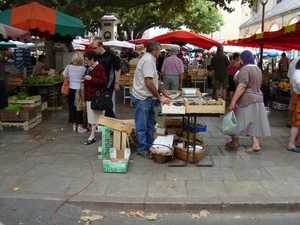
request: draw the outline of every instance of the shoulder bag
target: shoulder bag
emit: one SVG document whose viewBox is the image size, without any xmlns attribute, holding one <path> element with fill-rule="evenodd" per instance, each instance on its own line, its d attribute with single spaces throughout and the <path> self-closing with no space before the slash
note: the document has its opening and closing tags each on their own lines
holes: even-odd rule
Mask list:
<svg viewBox="0 0 300 225">
<path fill-rule="evenodd" d="M 108 93 L 104 93 L 106 94 L 104 96 L 100 95 L 100 92 L 99 87 L 94 97 L 92 98 L 91 103 L 91 109 L 94 110 L 109 110 L 113 108 L 113 103 L 111 98 Z"/>
<path fill-rule="evenodd" d="M 63 96 L 68 96 L 69 92 L 69 64 L 66 69 L 66 77 L 64 77 L 64 81 L 61 88 L 61 92 Z"/>
</svg>

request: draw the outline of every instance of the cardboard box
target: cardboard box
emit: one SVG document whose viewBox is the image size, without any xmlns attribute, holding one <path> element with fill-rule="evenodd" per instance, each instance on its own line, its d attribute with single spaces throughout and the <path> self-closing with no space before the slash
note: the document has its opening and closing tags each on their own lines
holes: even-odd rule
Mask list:
<svg viewBox="0 0 300 225">
<path fill-rule="evenodd" d="M 126 173 L 129 164 L 131 151 L 130 152 L 130 148 L 126 148 L 123 150 L 118 150 L 115 148 L 110 148 L 109 156 L 108 154 L 103 160 L 103 172 L 110 173 Z"/>
<path fill-rule="evenodd" d="M 102 132 L 102 146 L 100 147 L 98 147 L 98 159 L 104 159 L 109 154 L 110 150 L 110 128 L 106 126 L 99 126 Z"/>
</svg>

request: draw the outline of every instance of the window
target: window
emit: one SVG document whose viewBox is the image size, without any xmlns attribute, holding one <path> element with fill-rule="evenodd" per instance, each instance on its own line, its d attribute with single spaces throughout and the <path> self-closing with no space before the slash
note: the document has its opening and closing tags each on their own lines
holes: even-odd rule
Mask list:
<svg viewBox="0 0 300 225">
<path fill-rule="evenodd" d="M 253 13 L 257 13 L 257 5 L 258 3 L 257 2 L 253 5 L 252 10 Z"/>
</svg>

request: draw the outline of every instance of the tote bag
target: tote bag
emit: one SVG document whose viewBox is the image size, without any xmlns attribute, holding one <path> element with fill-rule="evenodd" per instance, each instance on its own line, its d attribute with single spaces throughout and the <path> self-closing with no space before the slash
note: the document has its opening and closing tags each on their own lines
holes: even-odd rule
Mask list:
<svg viewBox="0 0 300 225">
<path fill-rule="evenodd" d="M 79 111 L 84 111 L 86 108 L 85 93 L 83 88 L 79 89 L 77 89 L 76 92 L 75 97 L 76 95 L 76 110 Z"/>
<path fill-rule="evenodd" d="M 61 88 L 61 92 L 63 96 L 68 96 L 69 92 L 69 66 L 67 66 L 66 71 L 66 77 L 64 77 L 64 81 Z"/>
</svg>

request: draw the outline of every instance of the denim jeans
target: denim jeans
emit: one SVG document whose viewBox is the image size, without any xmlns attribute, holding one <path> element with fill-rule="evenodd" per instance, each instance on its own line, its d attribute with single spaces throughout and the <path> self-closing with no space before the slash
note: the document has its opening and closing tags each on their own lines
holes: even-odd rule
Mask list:
<svg viewBox="0 0 300 225">
<path fill-rule="evenodd" d="M 131 98 L 133 104 L 135 108 L 134 110 L 135 126 L 136 136 L 138 144 L 137 151 L 138 154 L 140 154 L 146 150 L 149 150 L 153 143 L 154 139 L 154 129 L 156 124 L 156 120 L 154 108 L 155 101 L 150 98 L 147 99 L 142 101 L 137 99 L 133 96 Z"/>
<path fill-rule="evenodd" d="M 105 113 L 106 118 L 107 117 L 116 118 L 115 111 L 114 113 L 113 109 L 109 110 L 106 110 Z M 106 89 L 105 92 L 107 92 L 111 98 L 112 98 L 114 90 L 112 89 Z"/>
</svg>

